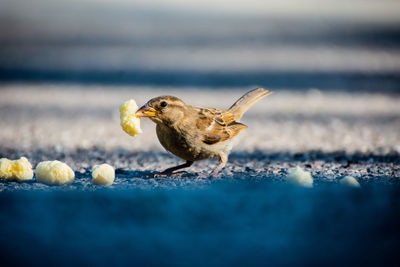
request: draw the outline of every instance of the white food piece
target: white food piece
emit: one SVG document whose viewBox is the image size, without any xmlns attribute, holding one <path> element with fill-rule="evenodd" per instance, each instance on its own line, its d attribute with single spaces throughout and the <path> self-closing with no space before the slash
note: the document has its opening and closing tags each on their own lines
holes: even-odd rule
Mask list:
<svg viewBox="0 0 400 267">
<path fill-rule="evenodd" d="M 33 178 L 33 173 L 32 166 L 26 157 L 21 157 L 20 159 L 16 160 L 10 160 L 6 158 L 1 158 L 0 161 L 0 179 L 5 179 L 21 181 L 29 180 Z"/>
<path fill-rule="evenodd" d="M 289 173 L 287 177 L 286 178 L 289 183 L 299 186 L 308 187 L 313 187 L 313 179 L 310 173 L 310 172 L 305 171 L 299 166 L 297 166 L 296 169 Z"/>
<path fill-rule="evenodd" d="M 107 164 L 102 164 L 100 165 L 95 165 L 92 169 L 92 181 L 94 184 L 108 186 L 113 184 L 115 177 L 115 172 L 113 167 Z"/>
<path fill-rule="evenodd" d="M 360 184 L 359 183 L 354 177 L 350 176 L 346 176 L 338 181 L 342 185 L 350 187 L 360 187 Z"/>
<path fill-rule="evenodd" d="M 56 160 L 54 161 L 44 161 L 39 163 L 36 168 L 35 172 L 37 181 L 46 184 L 68 184 L 73 182 L 74 178 L 74 171 L 66 164 L 62 162 Z"/>
<path fill-rule="evenodd" d="M 142 133 L 142 129 L 140 127 L 140 118 L 135 115 L 137 114 L 135 114 L 138 109 L 138 107 L 135 101 L 136 100 L 130 99 L 122 104 L 120 107 L 120 118 L 121 126 L 125 132 L 132 136 Z"/>
</svg>

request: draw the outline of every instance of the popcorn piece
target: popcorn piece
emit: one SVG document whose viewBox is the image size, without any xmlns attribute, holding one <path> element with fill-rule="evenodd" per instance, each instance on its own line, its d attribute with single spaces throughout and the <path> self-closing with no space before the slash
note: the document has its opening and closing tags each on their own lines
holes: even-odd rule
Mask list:
<svg viewBox="0 0 400 267">
<path fill-rule="evenodd" d="M 12 177 L 13 175 L 13 165 L 12 161 L 6 158 L 1 158 L 0 161 L 0 175 L 1 179 L 8 179 Z"/>
<path fill-rule="evenodd" d="M 21 157 L 20 159 L 16 160 L 10 160 L 6 158 L 1 158 L 0 161 L 0 179 L 14 179 L 20 181 L 29 180 L 33 178 L 33 173 L 32 166 L 26 157 Z"/>
<path fill-rule="evenodd" d="M 124 131 L 130 135 L 133 136 L 142 133 L 142 129 L 140 127 L 140 118 L 135 115 L 135 113 L 138 109 L 138 107 L 135 101 L 135 100 L 132 99 L 127 101 L 120 106 L 120 117 L 121 125 Z"/>
<path fill-rule="evenodd" d="M 46 184 L 68 184 L 73 182 L 74 178 L 74 173 L 72 169 L 66 164 L 62 162 L 56 160 L 54 161 L 45 161 L 41 162 L 37 165 L 35 173 L 36 173 L 36 181 Z"/>
<path fill-rule="evenodd" d="M 286 178 L 289 183 L 300 186 L 307 187 L 313 187 L 313 179 L 310 173 L 311 172 L 304 171 L 301 167 L 297 166 L 296 169 L 289 173 L 287 177 Z"/>
<path fill-rule="evenodd" d="M 95 165 L 92 169 L 92 181 L 94 184 L 108 186 L 113 184 L 115 177 L 115 172 L 113 167 L 107 164 L 102 164 L 100 165 Z"/>
<path fill-rule="evenodd" d="M 342 185 L 352 187 L 360 187 L 360 184 L 359 183 L 354 177 L 350 176 L 346 176 L 338 181 Z"/>
</svg>

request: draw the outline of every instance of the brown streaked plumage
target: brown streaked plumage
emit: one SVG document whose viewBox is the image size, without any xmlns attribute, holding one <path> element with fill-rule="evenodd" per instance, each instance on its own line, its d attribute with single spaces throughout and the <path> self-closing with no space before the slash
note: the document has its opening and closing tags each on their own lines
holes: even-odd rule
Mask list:
<svg viewBox="0 0 400 267">
<path fill-rule="evenodd" d="M 170 174 L 174 171 L 183 168 L 190 167 L 194 161 L 210 158 L 218 158 L 220 163 L 210 175 L 215 175 L 226 165 L 231 148 L 232 139 L 247 127 L 239 121 L 243 114 L 253 105 L 263 97 L 269 95 L 271 91 L 261 88 L 257 88 L 245 94 L 227 110 L 212 108 L 204 108 L 187 105 L 181 100 L 173 96 L 162 96 L 154 98 L 149 101 L 137 111 L 137 115 L 143 117 L 148 117 L 157 124 L 156 131 L 158 139 L 164 148 L 175 155 L 185 160 L 186 163 L 178 166 L 166 169 L 162 174 Z"/>
</svg>

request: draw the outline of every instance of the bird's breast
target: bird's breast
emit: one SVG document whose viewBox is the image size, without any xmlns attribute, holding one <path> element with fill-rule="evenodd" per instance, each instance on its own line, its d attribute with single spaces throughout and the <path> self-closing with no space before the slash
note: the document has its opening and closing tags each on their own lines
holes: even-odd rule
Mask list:
<svg viewBox="0 0 400 267">
<path fill-rule="evenodd" d="M 157 124 L 156 130 L 157 136 L 161 144 L 164 148 L 180 158 L 190 161 L 202 160 L 208 158 L 217 157 L 218 152 L 214 150 L 212 146 L 207 145 L 202 142 L 202 138 L 199 133 L 185 127 L 169 127 L 161 124 Z"/>
</svg>

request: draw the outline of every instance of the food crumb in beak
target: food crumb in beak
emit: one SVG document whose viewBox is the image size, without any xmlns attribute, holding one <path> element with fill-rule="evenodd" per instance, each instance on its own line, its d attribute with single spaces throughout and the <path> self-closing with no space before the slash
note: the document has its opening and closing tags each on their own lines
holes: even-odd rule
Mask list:
<svg viewBox="0 0 400 267">
<path fill-rule="evenodd" d="M 136 100 L 130 99 L 122 104 L 120 107 L 120 123 L 123 130 L 127 133 L 132 136 L 134 136 L 143 132 L 141 128 L 140 127 L 140 118 L 136 114 L 137 109 L 138 111 L 138 107 L 135 101 Z"/>
</svg>

